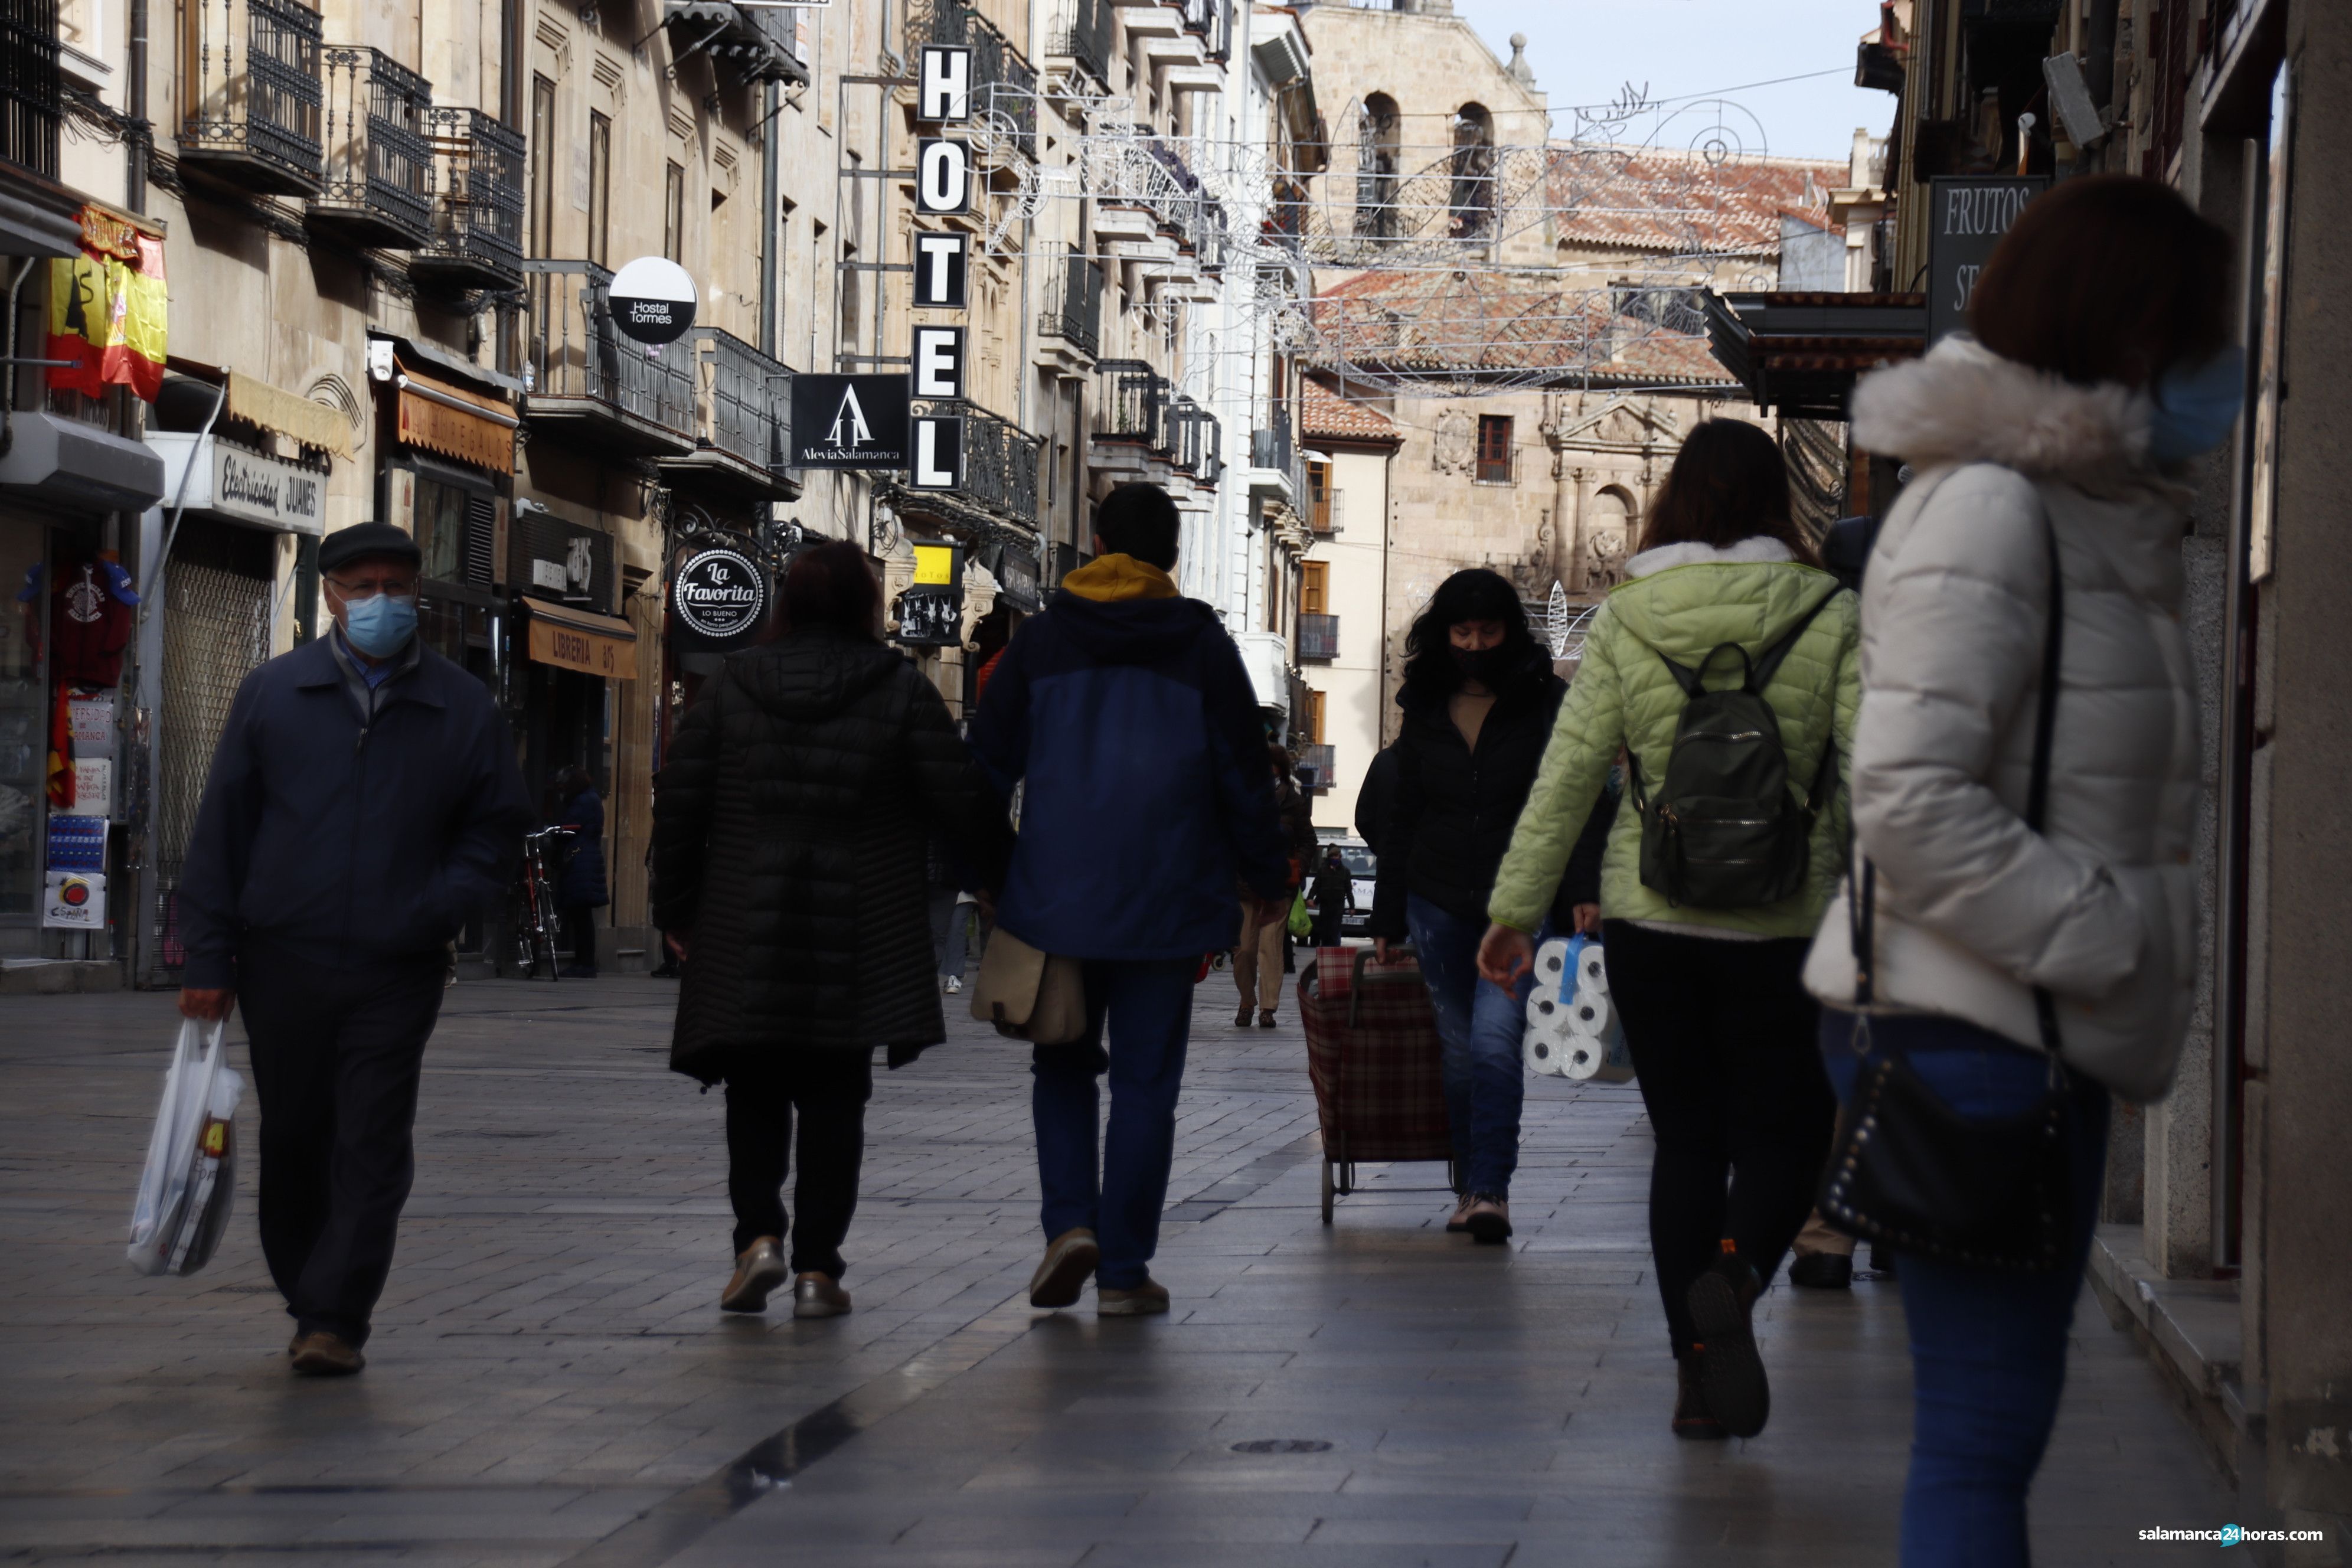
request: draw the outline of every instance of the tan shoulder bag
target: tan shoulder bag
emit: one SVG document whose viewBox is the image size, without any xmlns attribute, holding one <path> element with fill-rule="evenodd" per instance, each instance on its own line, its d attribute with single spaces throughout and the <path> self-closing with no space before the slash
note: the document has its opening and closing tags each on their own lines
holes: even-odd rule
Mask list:
<svg viewBox="0 0 2352 1568">
<path fill-rule="evenodd" d="M 971 1012 L 975 1020 L 992 1024 L 1001 1035 L 1038 1044 L 1063 1044 L 1080 1038 L 1087 1030 L 1087 1009 L 1080 960 L 1045 954 L 999 927 L 991 933 L 973 987 Z"/>
</svg>

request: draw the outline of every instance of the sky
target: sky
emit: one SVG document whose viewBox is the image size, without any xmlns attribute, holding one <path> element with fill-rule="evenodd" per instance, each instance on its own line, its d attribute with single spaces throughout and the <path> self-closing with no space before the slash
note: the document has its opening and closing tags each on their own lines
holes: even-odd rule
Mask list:
<svg viewBox="0 0 2352 1568">
<path fill-rule="evenodd" d="M 1610 104 L 1632 83 L 1655 100 L 1719 96 L 1734 100 L 1739 110 L 1725 113 L 1674 104 L 1662 140 L 1687 147 L 1718 128 L 1736 136 L 1740 151 L 1843 160 L 1857 126 L 1885 135 L 1894 113 L 1894 95 L 1853 87 L 1856 42 L 1877 20 L 1876 0 L 1455 0 L 1455 8 L 1505 61 L 1513 32 L 1524 33 L 1538 87 L 1549 95 L 1558 136 L 1577 133 L 1573 106 Z M 1748 86 L 1796 76 L 1806 79 Z"/>
</svg>

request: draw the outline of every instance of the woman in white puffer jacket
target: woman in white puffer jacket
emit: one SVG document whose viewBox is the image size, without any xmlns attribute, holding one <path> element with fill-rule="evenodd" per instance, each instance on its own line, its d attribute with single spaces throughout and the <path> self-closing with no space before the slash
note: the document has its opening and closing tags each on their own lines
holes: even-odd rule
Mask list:
<svg viewBox="0 0 2352 1568">
<path fill-rule="evenodd" d="M 2067 181 L 2026 208 L 1985 269 L 1971 309 L 1976 338 L 1948 338 L 1921 361 L 1866 378 L 1853 399 L 1855 443 L 1909 463 L 1915 476 L 1884 525 L 1864 582 L 1861 698 L 1850 773 L 1857 862 L 1872 867 L 1868 1027 L 1859 1027 L 1853 883 L 1827 914 L 1807 965 L 1807 985 L 1824 1002 L 1823 1056 L 1842 1096 L 1851 1092 L 1862 1048 L 1895 1052 L 1962 1118 L 1990 1121 L 2027 1112 L 2053 1082 L 2034 991 L 2053 994 L 2063 1072 L 2070 1249 L 2057 1270 L 2006 1273 L 1905 1251 L 1900 1274 L 1915 1361 L 1915 1439 L 1902 1527 L 1905 1568 L 2025 1563 L 2024 1500 L 2056 1411 L 2069 1323 L 2102 1188 L 2109 1091 L 2147 1101 L 2168 1089 L 2189 1016 L 2196 921 L 2191 846 L 2199 785 L 2196 688 L 2181 623 L 2186 506 L 2178 465 L 2225 438 L 2242 394 L 2242 369 L 2227 341 L 2229 239 L 2164 185 L 2119 176 Z M 2063 641 L 2043 831 L 2027 826 L 2055 538 Z"/>
</svg>

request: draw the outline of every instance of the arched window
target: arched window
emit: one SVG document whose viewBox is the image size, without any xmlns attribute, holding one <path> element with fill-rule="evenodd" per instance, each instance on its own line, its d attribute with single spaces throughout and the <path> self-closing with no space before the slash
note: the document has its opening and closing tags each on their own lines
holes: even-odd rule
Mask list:
<svg viewBox="0 0 2352 1568">
<path fill-rule="evenodd" d="M 1472 101 L 1456 110 L 1454 121 L 1449 233 L 1457 239 L 1485 239 L 1491 236 L 1494 226 L 1495 185 L 1497 162 L 1491 117 L 1483 106 Z"/>
<path fill-rule="evenodd" d="M 1398 175 L 1400 115 L 1395 102 L 1385 94 L 1374 93 L 1362 101 L 1358 119 L 1358 181 L 1355 234 L 1360 237 L 1394 238 L 1400 231 L 1396 207 Z"/>
</svg>

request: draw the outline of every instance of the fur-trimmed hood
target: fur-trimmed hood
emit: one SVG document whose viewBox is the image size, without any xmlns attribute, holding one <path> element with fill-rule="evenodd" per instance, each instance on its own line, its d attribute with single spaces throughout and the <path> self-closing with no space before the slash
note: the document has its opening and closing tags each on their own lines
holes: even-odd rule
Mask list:
<svg viewBox="0 0 2352 1568">
<path fill-rule="evenodd" d="M 2116 384 L 2079 384 L 2002 358 L 1963 334 L 1938 342 L 1923 359 L 1874 373 L 1860 380 L 1853 397 L 1853 435 L 1858 447 L 1900 458 L 1919 469 L 1967 462 L 1993 462 L 2038 480 L 2063 481 L 2095 495 L 2148 489 L 2169 493 L 2175 487 L 2147 458 L 2151 407 L 2148 397 Z"/>
</svg>

